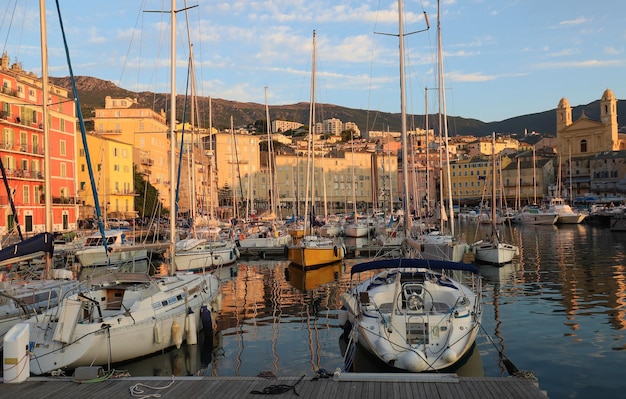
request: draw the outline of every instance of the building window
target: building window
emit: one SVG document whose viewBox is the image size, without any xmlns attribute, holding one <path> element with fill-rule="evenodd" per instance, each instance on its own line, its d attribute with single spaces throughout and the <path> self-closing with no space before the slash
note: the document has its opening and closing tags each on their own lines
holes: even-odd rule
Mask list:
<svg viewBox="0 0 626 399">
<path fill-rule="evenodd" d="M 30 187 L 26 185 L 24 186 L 23 187 L 23 203 L 25 204 L 29 204 L 30 202 Z"/>
<path fill-rule="evenodd" d="M 59 142 L 60 148 L 60 155 L 62 156 L 66 156 L 66 144 L 65 140 L 60 140 L 60 144 Z"/>
<path fill-rule="evenodd" d="M 65 163 L 61 163 L 60 166 L 60 173 L 62 178 L 68 177 L 67 176 L 66 165 Z"/>
<path fill-rule="evenodd" d="M 583 139 L 580 143 L 580 151 L 584 153 L 587 152 L 587 140 Z"/>
</svg>

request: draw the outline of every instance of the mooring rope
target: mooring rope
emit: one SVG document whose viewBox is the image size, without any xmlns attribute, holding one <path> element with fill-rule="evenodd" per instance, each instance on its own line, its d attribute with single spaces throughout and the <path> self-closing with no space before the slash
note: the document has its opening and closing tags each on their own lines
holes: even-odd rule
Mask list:
<svg viewBox="0 0 626 399">
<path fill-rule="evenodd" d="M 174 377 L 172 374 L 172 379 L 170 383 L 166 386 L 158 387 L 151 386 L 141 383 L 137 383 L 130 387 L 130 393 L 132 397 L 144 399 L 147 398 L 158 398 L 162 395 L 158 393 L 150 393 L 146 394 L 144 390 L 139 387 L 143 387 L 154 390 L 163 390 L 169 388 L 173 385 L 174 381 Z"/>
<path fill-rule="evenodd" d="M 305 375 L 301 375 L 303 376 L 293 385 L 281 384 L 276 384 L 265 387 L 262 391 L 254 390 L 249 393 L 254 394 L 260 394 L 264 395 L 275 394 L 279 394 L 287 392 L 292 390 L 297 397 L 300 394 L 296 390 L 296 386 L 301 382 Z"/>
</svg>

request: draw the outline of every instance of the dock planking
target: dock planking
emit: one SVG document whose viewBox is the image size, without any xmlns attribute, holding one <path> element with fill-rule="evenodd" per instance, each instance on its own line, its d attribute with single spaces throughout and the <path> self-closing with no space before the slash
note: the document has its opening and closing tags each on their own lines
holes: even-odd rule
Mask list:
<svg viewBox="0 0 626 399">
<path fill-rule="evenodd" d="M 418 397 L 426 397 L 430 399 L 456 399 L 460 398 L 473 399 L 495 398 L 524 399 L 547 399 L 547 395 L 541 391 L 534 380 L 511 377 L 455 377 L 451 379 L 424 379 L 406 380 L 395 378 L 391 375 L 378 374 L 372 380 L 343 378 L 285 377 L 270 379 L 258 377 L 135 377 L 113 378 L 99 382 L 77 384 L 67 377 L 52 378 L 42 377 L 32 377 L 21 383 L 3 383 L 1 389 L 3 397 L 15 399 L 24 398 L 53 398 L 62 397 L 102 399 L 131 397 L 131 388 L 136 387 L 136 392 L 142 391 L 140 396 L 159 394 L 161 398 L 254 398 L 259 398 L 267 396 L 294 397 L 305 399 L 317 399 L 337 397 L 344 399 L 377 399 L 381 397 L 403 398 Z M 277 385 L 295 386 L 295 390 L 290 388 L 284 392 L 275 394 L 254 394 L 253 391 L 263 391 Z M 385 381 L 385 376 L 391 377 Z"/>
</svg>

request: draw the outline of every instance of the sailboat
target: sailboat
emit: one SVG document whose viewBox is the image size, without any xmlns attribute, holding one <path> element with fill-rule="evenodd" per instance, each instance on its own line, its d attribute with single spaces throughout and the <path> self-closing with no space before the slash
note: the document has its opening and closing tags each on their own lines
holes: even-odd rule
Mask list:
<svg viewBox="0 0 626 399">
<path fill-rule="evenodd" d="M 310 194 L 311 211 L 309 215 L 309 199 L 305 199 L 305 215 L 307 216 L 304 221 L 304 236 L 297 242 L 286 247 L 287 257 L 289 261 L 304 268 L 316 267 L 340 261 L 345 257 L 347 251 L 345 245 L 331 238 L 319 236 L 313 233 L 315 194 L 315 167 L 314 163 L 315 151 L 314 132 L 315 120 L 315 73 L 316 51 L 316 32 L 313 30 L 313 51 L 312 64 L 311 87 L 309 135 L 307 183 L 307 190 Z"/>
<path fill-rule="evenodd" d="M 462 261 L 470 246 L 455 234 L 454 214 L 451 184 L 450 167 L 446 169 L 441 166 L 440 171 L 440 181 L 446 180 L 447 196 L 443 192 L 444 184 L 440 184 L 440 199 L 438 208 L 440 224 L 439 229 L 427 229 L 418 234 L 417 239 L 408 239 L 407 243 L 420 252 L 420 256 L 425 259 L 444 260 L 458 262 Z M 437 33 L 438 49 L 438 109 L 440 136 L 447 165 L 450 165 L 448 145 L 448 126 L 445 105 L 445 86 L 443 70 L 443 53 L 441 37 L 440 18 L 438 13 Z M 439 160 L 443 162 L 442 146 L 440 145 Z M 444 198 L 447 198 L 448 212 L 446 210 Z M 447 172 L 445 176 L 443 174 L 444 168 Z M 445 229 L 446 221 L 449 228 Z"/>
<path fill-rule="evenodd" d="M 535 149 L 533 146 L 533 191 L 534 199 L 533 204 L 526 206 L 510 218 L 511 223 L 537 225 L 555 225 L 558 219 L 558 214 L 555 212 L 548 212 L 544 209 L 541 209 L 537 204 L 537 187 L 536 170 Z"/>
<path fill-rule="evenodd" d="M 192 226 L 192 234 L 186 238 L 177 240 L 172 251 L 175 256 L 172 256 L 173 264 L 178 271 L 191 272 L 208 271 L 223 266 L 234 264 L 240 256 L 240 252 L 231 236 L 224 237 L 220 234 L 221 230 L 215 224 L 211 225 L 213 219 L 209 220 L 208 229 L 202 233 L 198 231 L 194 213 L 194 226 Z M 190 45 L 189 65 L 191 80 L 192 127 L 194 122 L 195 87 L 193 46 Z M 191 195 L 191 209 L 195 209 L 195 195 Z M 211 191 L 213 191 L 213 181 L 212 176 L 209 181 Z M 190 38 L 189 31 L 189 24 L 187 24 L 188 38 Z M 210 208 L 210 215 L 213 216 L 214 210 Z M 171 208 L 176 208 L 173 199 Z M 213 208 L 214 204 L 212 200 L 209 207 Z M 175 237 L 176 233 L 173 228 L 171 232 Z M 175 122 L 175 114 L 171 118 Z M 193 155 L 193 147 L 189 154 Z M 193 177 L 196 173 L 190 173 Z M 194 185 L 192 184 L 192 193 Z"/>
<path fill-rule="evenodd" d="M 292 237 L 278 219 L 277 212 L 277 205 L 279 201 L 279 196 L 277 192 L 276 176 L 275 171 L 275 157 L 273 149 L 273 141 L 271 135 L 271 127 L 267 97 L 267 86 L 265 89 L 265 100 L 267 135 L 268 169 L 269 192 L 268 212 L 260 217 L 260 221 L 253 223 L 246 223 L 243 227 L 236 229 L 235 234 L 237 238 L 235 242 L 239 247 L 247 249 L 281 248 L 292 243 Z"/>
<path fill-rule="evenodd" d="M 344 235 L 347 237 L 367 237 L 369 233 L 369 228 L 367 218 L 358 214 L 356 197 L 357 183 L 355 175 L 355 159 L 354 161 L 355 143 L 353 136 L 351 142 L 352 152 L 352 166 L 351 187 L 353 207 L 353 213 L 348 222 L 344 226 Z"/>
<path fill-rule="evenodd" d="M 41 119 L 43 132 L 45 173 L 44 178 L 45 190 L 44 201 L 46 209 L 45 231 L 25 240 L 22 234 L 18 214 L 9 185 L 6 172 L 1 159 L 0 166 L 3 181 L 20 241 L 0 250 L 0 308 L 0 348 L 4 347 L 4 338 L 8 332 L 20 322 L 57 306 L 62 297 L 76 289 L 78 284 L 71 271 L 63 269 L 53 269 L 54 240 L 53 233 L 52 208 L 50 163 L 48 121 L 49 111 L 45 100 L 49 98 L 48 80 L 47 39 L 44 5 L 40 3 L 41 48 L 42 71 L 41 98 L 43 99 Z M 43 271 L 38 269 L 42 263 L 34 261 L 43 258 L 45 264 Z"/>
<path fill-rule="evenodd" d="M 341 296 L 342 306 L 339 316 L 339 323 L 344 329 L 344 337 L 349 337 L 348 347 L 358 344 L 381 361 L 399 370 L 413 372 L 441 371 L 453 365 L 470 353 L 480 326 L 482 315 L 482 294 L 481 279 L 476 266 L 457 262 L 431 260 L 415 258 L 405 244 L 403 258 L 375 260 L 354 265 L 351 270 L 350 288 Z M 404 86 L 404 39 L 402 11 L 402 1 L 399 0 L 400 77 L 403 154 L 403 170 L 407 170 L 408 164 L 406 149 L 406 116 Z M 403 198 L 405 223 L 405 234 L 408 241 L 408 183 L 405 177 Z M 469 278 L 465 281 L 453 277 L 468 272 Z"/>
<path fill-rule="evenodd" d="M 30 346 L 30 373 L 38 375 L 47 374 L 56 370 L 73 369 L 78 367 L 117 363 L 158 352 L 174 346 L 179 347 L 185 339 L 188 344 L 196 344 L 198 330 L 202 327 L 207 332 L 213 329 L 213 313 L 219 310 L 221 303 L 218 278 L 212 274 L 175 274 L 174 235 L 170 235 L 170 276 L 153 277 L 145 273 L 111 273 L 88 280 L 79 288 L 79 292 L 64 297 L 58 306 L 15 326 L 20 329 L 28 329 Z M 170 132 L 172 138 L 170 160 L 173 175 L 175 160 L 175 63 L 175 0 L 172 0 L 171 11 L 172 46 L 172 80 Z M 83 140 L 87 141 L 72 69 L 70 63 L 69 68 Z M 57 7 L 66 50 L 68 52 L 60 11 Z M 170 214 L 171 230 L 175 227 L 173 205 Z M 174 197 L 173 189 L 170 195 Z"/>
<path fill-rule="evenodd" d="M 496 226 L 496 183 L 497 179 L 495 145 L 495 133 L 492 134 L 492 174 L 491 178 L 492 182 L 491 199 L 491 215 L 490 219 L 491 229 L 491 233 L 487 238 L 475 242 L 472 246 L 472 251 L 474 252 L 476 260 L 492 264 L 499 265 L 511 262 L 514 256 L 519 254 L 519 248 L 515 245 L 503 242 Z"/>
</svg>

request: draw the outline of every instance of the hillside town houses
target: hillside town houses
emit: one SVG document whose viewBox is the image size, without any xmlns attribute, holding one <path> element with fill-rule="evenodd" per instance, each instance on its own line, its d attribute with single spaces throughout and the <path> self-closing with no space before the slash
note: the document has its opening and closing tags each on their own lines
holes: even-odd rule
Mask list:
<svg viewBox="0 0 626 399">
<path fill-rule="evenodd" d="M 17 219 L 25 236 L 44 231 L 46 214 L 44 176 L 49 173 L 54 231 L 77 230 L 79 220 L 95 217 L 93 185 L 96 189 L 102 213 L 107 217 L 129 219 L 154 215 L 136 204 L 138 184 L 150 183 L 156 190 L 164 211 L 171 206 L 169 192 L 179 186 L 178 211 L 232 218 L 241 207 L 258 214 L 268 209 L 275 193 L 282 218 L 303 213 L 302 204 L 306 195 L 308 149 L 313 142 L 315 211 L 319 212 L 324 202 L 332 213 L 369 212 L 377 209 L 394 210 L 401 207 L 405 178 L 410 182 L 408 197 L 417 213 L 433 208 L 442 191 L 450 189 L 455 203 L 464 206 L 474 206 L 482 202 L 494 177 L 504 200 L 511 207 L 540 202 L 557 195 L 570 200 L 619 201 L 626 197 L 626 135 L 618 133 L 617 100 L 611 90 L 606 89 L 600 99 L 601 117 L 599 121 L 589 119 L 584 113 L 575 116 L 567 99 L 561 98 L 556 109 L 554 137 L 545 137 L 532 145 L 522 138 L 501 134 L 496 136 L 497 171 L 491 172 L 492 137 L 451 136 L 447 144 L 434 129 L 417 129 L 407 132 L 408 171 L 402 170 L 400 132 L 361 131 L 356 124 L 332 118 L 316 124 L 310 137 L 307 127 L 295 121 L 271 120 L 271 131 L 257 134 L 241 128 L 221 130 L 177 124 L 177 158 L 180 166 L 180 182 L 170 182 L 168 123 L 164 112 L 141 107 L 135 99 L 106 97 L 102 99 L 104 106 L 93 111 L 93 131 L 86 132 L 86 149 L 77 125 L 75 104 L 67 90 L 51 85 L 48 107 L 50 116 L 46 130 L 42 124 L 42 87 L 40 78 L 22 69 L 19 63 L 10 64 L 6 52 L 0 60 L 0 130 L 0 159 L 10 192 L 0 193 L 0 236 L 14 233 Z M 50 147 L 44 148 L 44 132 L 49 135 Z M 49 170 L 45 168 L 46 156 L 50 163 Z M 90 176 L 87 155 L 92 166 Z"/>
</svg>

